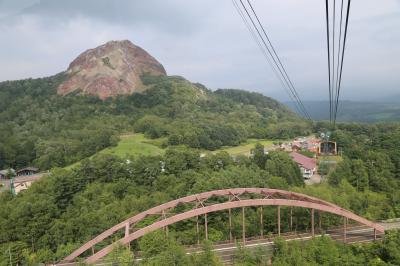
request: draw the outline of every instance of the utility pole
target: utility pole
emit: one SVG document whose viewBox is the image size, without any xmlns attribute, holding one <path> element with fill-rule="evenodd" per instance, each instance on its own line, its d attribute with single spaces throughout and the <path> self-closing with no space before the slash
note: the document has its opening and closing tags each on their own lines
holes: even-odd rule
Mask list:
<svg viewBox="0 0 400 266">
<path fill-rule="evenodd" d="M 14 182 L 14 176 L 11 176 L 10 183 L 10 190 L 12 195 L 16 195 L 15 191 Z"/>
<path fill-rule="evenodd" d="M 12 266 L 12 260 L 11 249 L 9 246 L 9 250 L 7 251 L 9 251 L 10 265 L 11 266 Z"/>
</svg>

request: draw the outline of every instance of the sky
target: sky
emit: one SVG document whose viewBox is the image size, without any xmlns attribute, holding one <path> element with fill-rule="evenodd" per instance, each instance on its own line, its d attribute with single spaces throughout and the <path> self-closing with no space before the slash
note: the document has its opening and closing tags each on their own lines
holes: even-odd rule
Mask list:
<svg viewBox="0 0 400 266">
<path fill-rule="evenodd" d="M 70 62 L 86 49 L 93 48 L 111 40 L 129 40 L 145 49 L 164 65 L 169 75 L 180 75 L 193 82 L 199 82 L 212 89 L 223 88 L 238 88 L 262 93 L 280 100 L 288 100 L 285 92 L 237 13 L 231 0 L 38 0 L 0 0 L 0 81 L 50 76 L 67 69 Z M 399 86 L 400 82 L 400 0 L 353 0 L 350 14 L 348 38 L 343 73 L 342 99 L 353 100 L 366 100 L 389 99 L 395 95 L 400 96 Z M 328 81 L 325 14 L 325 0 L 251 0 L 302 100 L 328 100 Z"/>
</svg>

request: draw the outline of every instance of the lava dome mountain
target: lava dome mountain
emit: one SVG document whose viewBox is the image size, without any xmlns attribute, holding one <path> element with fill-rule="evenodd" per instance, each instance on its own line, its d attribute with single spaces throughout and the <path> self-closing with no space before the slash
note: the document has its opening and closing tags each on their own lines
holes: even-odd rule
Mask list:
<svg viewBox="0 0 400 266">
<path fill-rule="evenodd" d="M 66 95 L 73 92 L 76 92 L 87 95 L 96 95 L 102 99 L 119 95 L 130 94 L 143 91 L 146 89 L 141 80 L 140 76 L 144 74 L 159 75 L 167 75 L 164 67 L 153 57 L 143 49 L 135 45 L 127 40 L 122 41 L 111 41 L 96 48 L 87 50 L 77 57 L 70 65 L 66 72 L 67 76 L 66 80 L 59 85 L 57 92 L 61 95 Z"/>
</svg>

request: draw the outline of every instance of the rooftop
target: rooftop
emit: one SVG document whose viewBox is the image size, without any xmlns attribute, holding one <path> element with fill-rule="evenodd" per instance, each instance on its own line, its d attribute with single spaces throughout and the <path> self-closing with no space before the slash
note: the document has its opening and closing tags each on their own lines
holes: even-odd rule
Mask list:
<svg viewBox="0 0 400 266">
<path fill-rule="evenodd" d="M 316 168 L 316 159 L 308 157 L 296 152 L 291 152 L 290 155 L 293 160 L 298 164 L 305 168 L 305 169 L 309 169 L 311 170 L 315 168 Z"/>
<path fill-rule="evenodd" d="M 24 171 L 34 171 L 35 172 L 39 171 L 39 169 L 34 167 L 26 167 L 24 168 L 18 169 L 17 172 Z"/>
</svg>

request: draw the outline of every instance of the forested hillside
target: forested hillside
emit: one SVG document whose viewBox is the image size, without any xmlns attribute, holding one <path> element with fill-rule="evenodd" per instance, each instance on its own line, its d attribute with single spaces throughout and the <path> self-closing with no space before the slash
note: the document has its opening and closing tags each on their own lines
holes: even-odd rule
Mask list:
<svg viewBox="0 0 400 266">
<path fill-rule="evenodd" d="M 400 126 L 396 124 L 338 124 L 331 137 L 343 152 L 343 157 L 336 167 L 327 170 L 326 181 L 318 185 L 305 186 L 299 168 L 285 152 L 271 152 L 265 154 L 263 145 L 256 144 L 251 158 L 241 155 L 232 157 L 226 152 L 210 153 L 206 156 L 200 156 L 201 152 L 239 144 L 249 139 L 283 139 L 327 131 L 331 126 L 323 122 L 306 122 L 276 101 L 260 94 L 231 89 L 220 89 L 213 92 L 200 84 L 190 82 L 181 77 L 143 75 L 141 82 L 148 88 L 143 92 L 100 100 L 97 96 L 82 95 L 78 92 L 62 96 L 57 94 L 58 85 L 66 79 L 65 73 L 47 78 L 4 82 L 0 83 L 0 98 L 4 99 L 0 109 L 0 168 L 31 165 L 50 170 L 50 174 L 15 196 L 8 191 L 0 194 L 0 227 L 6 230 L 0 230 L 0 265 L 8 265 L 10 260 L 13 265 L 34 265 L 58 261 L 87 241 L 126 218 L 160 204 L 187 195 L 217 189 L 239 187 L 259 187 L 278 188 L 308 194 L 334 203 L 370 220 L 381 220 L 400 217 Z M 290 265 L 295 261 L 313 265 L 326 261 L 333 265 L 351 260 L 355 266 L 378 261 L 385 266 L 398 261 L 399 234 L 388 232 L 383 243 L 356 248 L 333 243 L 328 237 L 312 241 L 304 247 L 294 244 L 276 243 L 277 248 L 271 258 L 274 265 Z M 209 244 L 205 242 L 204 253 L 190 256 L 186 255 L 183 246 L 197 243 L 196 230 L 191 222 L 182 222 L 169 226 L 170 234 L 168 240 L 159 232 L 147 235 L 132 245 L 132 249 L 118 248 L 107 258 L 118 262 L 122 257 L 132 259 L 133 251 L 141 251 L 144 259 L 142 265 L 158 265 L 162 262 L 168 265 L 221 265 Z M 163 147 L 161 154 L 152 156 L 118 156 L 99 151 L 117 144 L 122 133 L 140 132 Z M 213 213 L 208 215 L 209 241 L 224 241 L 229 239 L 226 216 Z M 258 250 L 255 254 L 240 248 L 235 256 L 236 265 L 262 265 L 262 259 L 271 255 Z M 258 236 L 261 229 L 259 222 L 259 209 L 246 207 L 247 237 Z M 295 231 L 310 230 L 309 213 L 307 209 L 293 208 Z M 276 208 L 265 207 L 263 213 L 263 235 L 276 232 Z M 242 232 L 240 210 L 233 209 L 233 236 L 238 237 Z M 342 224 L 341 217 L 324 214 L 323 229 Z M 282 232 L 290 230 L 289 219 L 282 219 Z M 281 208 L 282 217 L 288 216 L 289 209 Z M 298 254 L 302 248 L 306 258 L 301 261 Z M 330 256 L 325 253 L 328 249 L 340 255 Z M 79 161 L 74 167 L 61 168 Z M 143 223 L 151 222 L 151 217 Z"/>
<path fill-rule="evenodd" d="M 180 77 L 154 76 L 146 75 L 142 76 L 142 82 L 150 88 L 144 92 L 101 100 L 94 96 L 82 96 L 74 93 L 64 97 L 57 95 L 57 87 L 66 77 L 64 73 L 48 78 L 0 82 L 0 98 L 3 102 L 0 106 L 0 169 L 11 167 L 17 168 L 29 165 L 37 166 L 43 170 L 67 165 L 87 157 L 109 146 L 116 145 L 119 134 L 129 132 L 143 132 L 149 138 L 167 137 L 166 145 L 176 145 L 183 144 L 190 147 L 213 150 L 225 145 L 236 145 L 250 138 L 286 138 L 309 133 L 310 126 L 283 106 L 274 100 L 259 94 L 236 90 L 220 90 L 213 92 L 199 84 L 194 84 Z"/>
<path fill-rule="evenodd" d="M 91 238 L 128 217 L 164 202 L 194 193 L 232 187 L 262 187 L 277 188 L 309 194 L 337 204 L 371 220 L 389 219 L 400 216 L 400 171 L 398 146 L 400 139 L 400 126 L 368 126 L 355 124 L 351 125 L 340 125 L 333 138 L 341 143 L 344 153 L 343 161 L 329 173 L 326 183 L 305 187 L 298 167 L 285 152 L 275 152 L 265 155 L 262 146 L 256 144 L 254 157 L 239 156 L 234 159 L 224 152 L 201 158 L 199 150 L 182 147 L 169 147 L 164 155 L 121 158 L 105 154 L 100 154 L 91 159 L 84 160 L 73 170 L 54 169 L 49 176 L 37 182 L 28 190 L 13 197 L 9 192 L 1 193 L 0 226 L 8 230 L 0 230 L 0 261 L 7 261 L 7 249 L 11 251 L 16 262 L 34 265 L 38 262 L 57 261 Z M 131 247 L 135 250 L 141 249 L 145 257 L 144 265 L 156 265 L 163 260 L 167 265 L 188 265 L 203 265 L 206 260 L 212 265 L 220 265 L 211 259 L 212 252 L 208 251 L 206 258 L 187 258 L 181 245 L 196 243 L 196 227 L 192 222 L 180 222 L 169 227 L 171 242 L 159 240 L 161 233 L 150 234 Z M 303 253 L 309 255 L 300 261 L 314 265 L 324 260 L 330 265 L 346 260 L 354 261 L 354 265 L 380 260 L 382 266 L 398 261 L 399 240 L 397 235 L 388 234 L 384 243 L 354 248 L 335 244 L 325 239 L 308 244 Z M 210 241 L 229 240 L 227 216 L 212 212 L 208 217 Z M 275 265 L 289 265 L 298 258 L 299 246 L 295 244 L 285 245 L 281 243 L 273 258 Z M 258 209 L 247 208 L 246 212 L 247 236 L 257 236 L 260 231 Z M 308 209 L 294 208 L 294 227 L 298 231 L 310 229 Z M 276 232 L 276 208 L 264 207 L 264 233 Z M 244 251 L 236 256 L 237 265 L 260 265 L 258 261 L 269 254 L 250 255 Z M 233 209 L 234 237 L 241 237 L 241 210 Z M 342 217 L 324 214 L 323 228 L 342 224 Z M 124 249 L 113 258 L 117 260 L 124 254 L 129 257 L 132 252 Z M 282 219 L 282 232 L 290 229 L 288 219 Z M 289 208 L 282 208 L 282 217 L 287 217 Z M 320 123 L 314 129 L 318 131 L 327 125 Z M 340 256 L 326 254 L 328 249 Z"/>
</svg>

